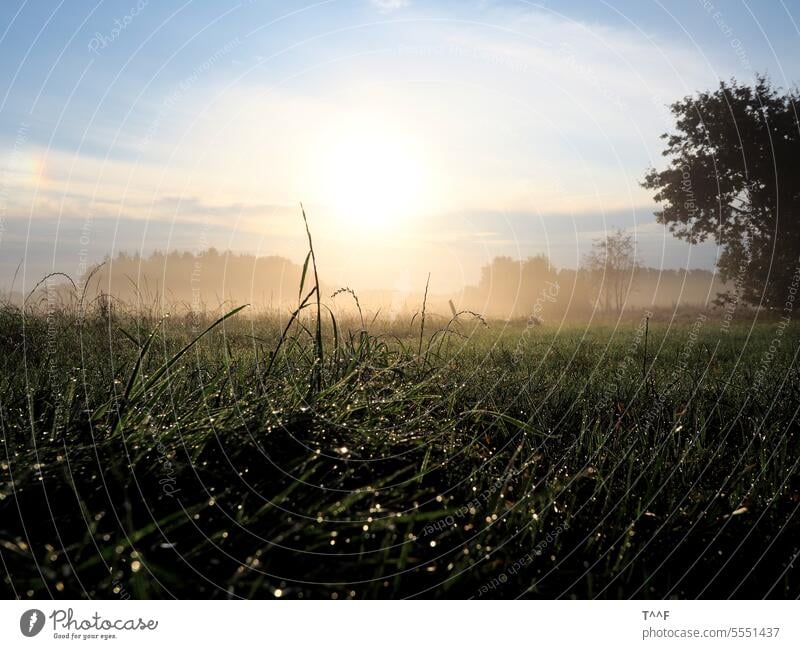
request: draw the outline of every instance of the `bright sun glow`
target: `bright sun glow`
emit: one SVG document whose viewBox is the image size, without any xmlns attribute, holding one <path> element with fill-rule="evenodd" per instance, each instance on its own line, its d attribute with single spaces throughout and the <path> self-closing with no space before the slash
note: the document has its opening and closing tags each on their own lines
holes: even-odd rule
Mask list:
<svg viewBox="0 0 800 649">
<path fill-rule="evenodd" d="M 341 225 L 363 231 L 383 231 L 404 225 L 426 208 L 428 197 L 427 171 L 422 157 L 412 143 L 397 134 L 363 126 L 331 137 L 323 171 L 324 199 Z"/>
</svg>

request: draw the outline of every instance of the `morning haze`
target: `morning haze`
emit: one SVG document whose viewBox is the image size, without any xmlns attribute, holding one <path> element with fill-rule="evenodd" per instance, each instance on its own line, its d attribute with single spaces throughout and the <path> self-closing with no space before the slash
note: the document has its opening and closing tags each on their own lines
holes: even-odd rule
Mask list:
<svg viewBox="0 0 800 649">
<path fill-rule="evenodd" d="M 627 645 L 631 632 L 645 640 L 692 628 L 654 613 L 644 629 L 626 628 L 603 608 L 604 634 L 596 634 L 581 614 L 492 617 L 446 615 L 446 599 L 656 599 L 712 600 L 729 617 L 713 636 L 794 641 L 791 620 L 769 619 L 761 606 L 734 617 L 727 600 L 800 598 L 800 392 L 800 147 L 798 2 L 659 1 L 376 0 L 50 3 L 0 3 L 0 460 L 0 593 L 8 599 L 437 599 L 434 630 L 398 610 L 384 618 L 381 607 L 350 621 L 346 606 L 327 625 L 319 607 L 291 633 L 324 633 L 326 647 L 367 637 L 394 646 L 446 641 L 476 646 L 487 628 L 495 645 L 513 627 L 523 645 L 553 629 L 562 645 Z M 189 629 L 166 619 L 158 647 L 174 628 L 185 642 L 216 627 L 226 642 L 262 621 L 232 604 Z M 41 632 L 37 607 L 19 618 L 23 636 Z M 292 608 L 267 626 L 287 625 Z M 693 621 L 717 619 L 699 607 Z"/>
</svg>

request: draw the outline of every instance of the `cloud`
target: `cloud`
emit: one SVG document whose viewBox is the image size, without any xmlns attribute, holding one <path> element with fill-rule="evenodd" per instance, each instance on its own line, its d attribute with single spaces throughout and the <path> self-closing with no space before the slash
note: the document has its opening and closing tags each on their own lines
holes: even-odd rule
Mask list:
<svg viewBox="0 0 800 649">
<path fill-rule="evenodd" d="M 23 147 L 14 165 L 3 162 L 12 155 L 0 149 L 0 177 L 8 190 L 6 205 L 8 235 L 26 237 L 28 215 L 42 237 L 56 236 L 44 227 L 60 222 L 79 236 L 88 214 L 92 220 L 92 241 L 99 254 L 114 235 L 117 219 L 129 225 L 122 246 L 194 247 L 204 226 L 217 233 L 211 242 L 221 248 L 263 245 L 263 250 L 302 259 L 303 234 L 297 207 L 302 200 L 312 218 L 314 237 L 329 272 L 347 271 L 355 255 L 352 231 L 327 214 L 325 198 L 331 155 L 347 146 L 352 125 L 368 135 L 375 124 L 412 148 L 433 191 L 424 213 L 406 219 L 399 228 L 408 235 L 363 242 L 358 254 L 369 255 L 376 282 L 387 280 L 379 271 L 390 257 L 397 266 L 427 264 L 443 249 L 460 264 L 478 268 L 488 255 L 547 252 L 557 265 L 575 265 L 603 224 L 631 226 L 634 218 L 649 261 L 680 250 L 652 219 L 651 196 L 637 184 L 649 163 L 660 159 L 660 134 L 671 125 L 666 103 L 713 82 L 685 43 L 669 41 L 656 48 L 648 36 L 629 28 L 573 22 L 543 11 L 509 11 L 488 2 L 478 21 L 382 21 L 363 29 L 341 31 L 304 45 L 302 59 L 288 61 L 279 76 L 268 65 L 231 85 L 207 78 L 185 93 L 181 104 L 163 115 L 158 100 L 138 110 L 137 119 L 120 130 L 116 120 L 93 127 L 89 135 L 97 153 Z M 376 10 L 387 12 L 410 6 L 409 0 L 368 0 Z M 51 246 L 42 245 L 42 258 L 52 258 Z M 397 45 L 373 51 L 373 43 Z M 148 127 L 159 124 L 154 138 Z"/>
<path fill-rule="evenodd" d="M 371 4 L 382 11 L 391 11 L 404 8 L 410 5 L 410 0 L 370 0 Z"/>
</svg>

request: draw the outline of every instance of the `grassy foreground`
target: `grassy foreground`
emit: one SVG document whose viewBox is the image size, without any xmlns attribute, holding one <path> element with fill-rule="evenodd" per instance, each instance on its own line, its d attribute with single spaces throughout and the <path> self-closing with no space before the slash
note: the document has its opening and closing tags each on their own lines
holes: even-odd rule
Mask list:
<svg viewBox="0 0 800 649">
<path fill-rule="evenodd" d="M 649 326 L 645 353 L 644 321 L 592 328 L 488 324 L 465 315 L 448 325 L 431 317 L 395 326 L 330 320 L 323 306 L 321 328 L 315 315 L 294 321 L 239 312 L 220 322 L 174 317 L 160 321 L 142 314 L 92 313 L 81 319 L 67 309 L 38 315 L 9 307 L 0 310 L 0 591 L 7 597 L 285 597 L 294 598 L 477 597 L 797 597 L 800 585 L 794 561 L 800 548 L 797 412 L 800 402 L 797 357 L 800 328 L 773 323 L 728 326 L 711 316 Z"/>
</svg>

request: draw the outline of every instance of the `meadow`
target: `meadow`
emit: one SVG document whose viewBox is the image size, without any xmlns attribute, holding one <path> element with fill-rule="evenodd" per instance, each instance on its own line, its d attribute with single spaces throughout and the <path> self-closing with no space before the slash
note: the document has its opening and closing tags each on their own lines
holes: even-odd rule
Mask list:
<svg viewBox="0 0 800 649">
<path fill-rule="evenodd" d="M 312 290 L 295 316 L 229 312 L 163 316 L 143 309 L 110 309 L 105 305 L 0 308 L 0 552 L 3 596 L 122 598 L 387 598 L 420 597 L 491 598 L 797 597 L 800 585 L 792 564 L 800 549 L 797 409 L 800 403 L 797 357 L 800 327 L 777 319 L 729 321 L 712 311 L 648 320 L 643 312 L 627 314 L 625 321 L 567 325 L 493 322 L 465 312 L 452 319 L 421 312 L 394 320 L 330 313 Z"/>
</svg>

